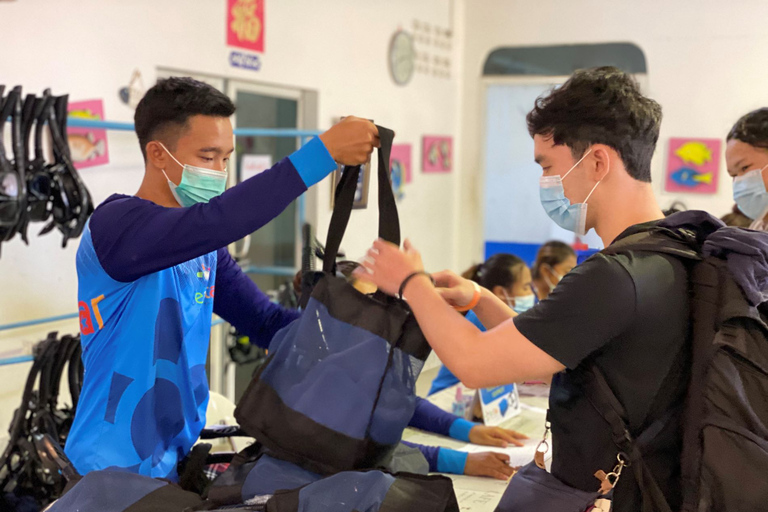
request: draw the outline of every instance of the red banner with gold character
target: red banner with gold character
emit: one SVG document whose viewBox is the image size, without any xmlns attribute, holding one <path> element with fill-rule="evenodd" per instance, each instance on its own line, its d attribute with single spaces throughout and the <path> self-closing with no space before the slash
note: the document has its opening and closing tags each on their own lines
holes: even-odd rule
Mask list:
<svg viewBox="0 0 768 512">
<path fill-rule="evenodd" d="M 265 27 L 264 6 L 265 0 L 228 0 L 227 17 L 227 45 L 237 47 L 256 52 L 264 52 L 264 37 Z"/>
</svg>

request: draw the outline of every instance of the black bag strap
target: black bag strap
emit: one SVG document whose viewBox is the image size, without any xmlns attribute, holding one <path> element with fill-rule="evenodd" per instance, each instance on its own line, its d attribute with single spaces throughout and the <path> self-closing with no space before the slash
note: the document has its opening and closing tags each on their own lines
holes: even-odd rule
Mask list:
<svg viewBox="0 0 768 512">
<path fill-rule="evenodd" d="M 643 512 L 651 512 L 655 510 L 663 512 L 673 512 L 657 483 L 643 459 L 642 448 L 648 445 L 666 426 L 674 416 L 675 411 L 671 410 L 651 424 L 635 439 L 629 431 L 626 412 L 623 406 L 613 392 L 603 373 L 595 364 L 591 364 L 587 370 L 590 381 L 584 388 L 588 400 L 609 425 L 613 441 L 620 452 L 619 456 L 623 458 L 633 470 L 635 477 L 643 495 L 652 498 L 649 500 L 643 499 Z"/>
<path fill-rule="evenodd" d="M 33 397 L 34 388 L 42 367 L 45 354 L 55 341 L 56 333 L 54 332 L 49 334 L 47 339 L 42 341 L 37 347 L 38 352 L 36 354 L 25 385 L 20 406 L 14 413 L 9 432 L 9 440 L 0 462 L 0 466 L 10 462 L 10 457 L 18 442 L 25 434 L 25 430 L 28 426 L 27 421 L 27 417 Z"/>
<path fill-rule="evenodd" d="M 35 102 L 35 108 L 33 114 L 36 120 L 35 131 L 35 161 L 42 163 L 45 162 L 43 139 L 44 130 L 47 122 L 47 112 L 54 99 L 50 94 L 50 90 L 46 90 L 42 98 L 37 98 Z"/>
<path fill-rule="evenodd" d="M 55 412 L 57 407 L 61 380 L 65 366 L 71 354 L 72 345 L 72 335 L 65 335 L 60 338 L 58 351 L 55 356 L 55 360 L 52 367 L 50 383 L 50 389 L 47 405 L 51 412 Z"/>
<path fill-rule="evenodd" d="M 685 260 L 701 261 L 701 248 L 695 239 L 689 238 L 681 233 L 664 228 L 654 229 L 634 234 L 612 244 L 601 251 L 601 253 L 611 255 L 645 251 L 665 254 Z"/>
<path fill-rule="evenodd" d="M 207 462 L 207 458 L 213 445 L 206 443 L 200 443 L 195 445 L 183 460 L 178 463 L 179 485 L 183 490 L 202 495 L 209 482 L 205 474 L 204 469 Z"/>
<path fill-rule="evenodd" d="M 19 91 L 15 88 L 9 92 L 4 102 L 0 106 L 0 117 L 3 121 L 2 125 L 0 125 L 0 161 L 9 168 L 11 159 L 6 152 L 4 137 L 4 133 L 6 121 L 13 113 L 17 104 L 19 93 Z"/>
<path fill-rule="evenodd" d="M 46 409 L 52 395 L 53 380 L 53 376 L 57 362 L 57 356 L 61 347 L 61 343 L 56 336 L 54 337 L 42 356 L 43 361 L 40 370 L 40 376 L 38 396 L 39 405 L 36 412 L 39 413 Z"/>
<path fill-rule="evenodd" d="M 389 164 L 394 131 L 377 125 L 381 145 L 378 151 L 378 183 L 379 237 L 399 246 L 400 242 L 400 229 L 398 213 L 390 179 Z M 352 211 L 361 166 L 345 168 L 335 192 L 335 203 L 325 247 L 323 271 L 327 273 L 333 273 L 335 269 L 336 258 Z"/>
<path fill-rule="evenodd" d="M 80 393 L 82 387 L 83 373 L 82 350 L 79 334 L 75 338 L 76 341 L 75 348 L 72 353 L 68 365 L 68 378 L 69 388 L 72 400 L 72 406 L 75 411 L 78 405 Z"/>
<path fill-rule="evenodd" d="M 64 368 L 69 365 L 73 355 L 77 350 L 79 343 L 79 337 L 77 336 L 66 335 L 62 338 L 62 342 L 65 343 L 65 348 L 62 352 L 63 357 L 61 357 L 60 367 L 57 370 L 57 375 L 54 381 L 55 386 L 52 397 L 52 406 L 55 407 L 58 401 L 61 381 L 64 376 Z"/>
<path fill-rule="evenodd" d="M 28 94 L 25 98 L 22 108 L 22 136 L 24 147 L 25 160 L 31 160 L 29 152 L 29 147 L 31 134 L 35 118 L 34 111 L 35 113 L 36 96 L 33 94 Z"/>
</svg>

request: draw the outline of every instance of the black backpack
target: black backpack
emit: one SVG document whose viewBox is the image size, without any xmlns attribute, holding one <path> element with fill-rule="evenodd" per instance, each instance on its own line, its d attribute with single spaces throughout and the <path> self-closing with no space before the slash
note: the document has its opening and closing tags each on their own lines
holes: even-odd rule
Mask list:
<svg viewBox="0 0 768 512">
<path fill-rule="evenodd" d="M 672 255 L 686 262 L 689 268 L 690 292 L 690 342 L 679 359 L 690 365 L 691 378 L 685 403 L 677 410 L 669 411 L 635 438 L 630 435 L 623 408 L 598 370 L 592 370 L 593 385 L 588 387 L 588 398 L 609 424 L 617 447 L 630 458 L 627 471 L 635 476 L 643 497 L 642 512 L 658 511 L 671 512 L 670 507 L 643 460 L 644 448 L 652 444 L 655 437 L 669 421 L 681 421 L 683 432 L 683 449 L 681 461 L 683 512 L 744 512 L 768 509 L 768 355 L 768 331 L 766 303 L 745 291 L 731 271 L 729 251 L 717 245 L 724 240 L 739 240 L 752 247 L 754 255 L 740 258 L 739 264 L 758 276 L 768 257 L 768 234 L 723 226 L 719 221 L 701 212 L 682 212 L 677 227 L 671 217 L 656 227 L 627 237 L 602 252 L 610 254 L 646 251 Z"/>
<path fill-rule="evenodd" d="M 65 442 L 74 417 L 74 412 L 82 382 L 82 369 L 80 340 L 79 336 L 64 335 L 60 339 L 55 331 L 34 347 L 34 361 L 28 375 L 19 408 L 15 411 L 9 430 L 9 441 L 0 457 L 0 504 L 11 496 L 21 500 L 31 500 L 43 507 L 61 495 L 66 485 L 76 474 L 61 449 Z M 59 408 L 58 401 L 60 383 L 64 374 L 64 366 L 68 367 L 68 380 L 73 405 Z"/>
</svg>

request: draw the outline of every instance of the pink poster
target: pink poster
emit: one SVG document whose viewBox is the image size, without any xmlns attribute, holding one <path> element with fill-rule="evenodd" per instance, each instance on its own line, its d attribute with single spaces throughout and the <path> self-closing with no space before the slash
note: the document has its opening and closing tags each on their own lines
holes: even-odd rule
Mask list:
<svg viewBox="0 0 768 512">
<path fill-rule="evenodd" d="M 264 0 L 227 0 L 227 45 L 257 52 L 264 52 L 265 12 Z"/>
<path fill-rule="evenodd" d="M 422 161 L 422 170 L 426 173 L 449 173 L 452 169 L 452 138 L 447 136 L 423 136 Z"/>
<path fill-rule="evenodd" d="M 720 161 L 721 139 L 691 138 L 671 138 L 669 142 L 669 149 L 667 161 L 665 184 L 665 190 L 669 192 L 677 192 L 701 194 L 715 194 L 717 189 Z"/>
<path fill-rule="evenodd" d="M 68 128 L 67 133 L 70 150 L 75 167 L 78 169 L 107 164 L 109 160 L 107 134 L 106 130 L 85 128 Z M 68 106 L 68 116 L 72 118 L 92 120 L 104 120 L 103 100 L 87 100 L 89 101 L 71 102 Z"/>
<path fill-rule="evenodd" d="M 390 157 L 390 167 L 393 173 L 395 173 L 395 168 L 398 166 L 400 175 L 404 177 L 404 183 L 411 183 L 412 179 L 412 167 L 411 160 L 412 148 L 411 144 L 393 144 Z"/>
<path fill-rule="evenodd" d="M 405 184 L 412 182 L 411 159 L 411 144 L 393 144 L 390 156 L 390 164 L 391 180 L 393 189 L 396 199 L 401 200 L 405 194 Z"/>
</svg>

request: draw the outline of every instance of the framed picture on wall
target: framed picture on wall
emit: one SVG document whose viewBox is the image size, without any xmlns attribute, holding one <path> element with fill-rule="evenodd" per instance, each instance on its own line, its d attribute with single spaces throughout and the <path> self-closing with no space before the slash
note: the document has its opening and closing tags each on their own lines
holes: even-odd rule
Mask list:
<svg viewBox="0 0 768 512">
<path fill-rule="evenodd" d="M 450 173 L 452 169 L 452 137 L 444 136 L 423 136 L 422 143 L 422 171 L 425 173 Z"/>
<path fill-rule="evenodd" d="M 362 167 L 358 177 L 358 181 L 353 204 L 353 209 L 367 209 L 370 178 L 370 163 L 369 163 Z M 344 166 L 338 165 L 336 172 L 334 170 L 331 191 L 331 209 L 333 209 L 335 205 L 335 197 L 336 189 L 341 179 Z"/>
<path fill-rule="evenodd" d="M 721 140 L 709 138 L 670 138 L 668 152 L 665 185 L 665 192 L 679 192 L 695 194 L 713 194 L 717 193 L 720 168 Z"/>
</svg>

